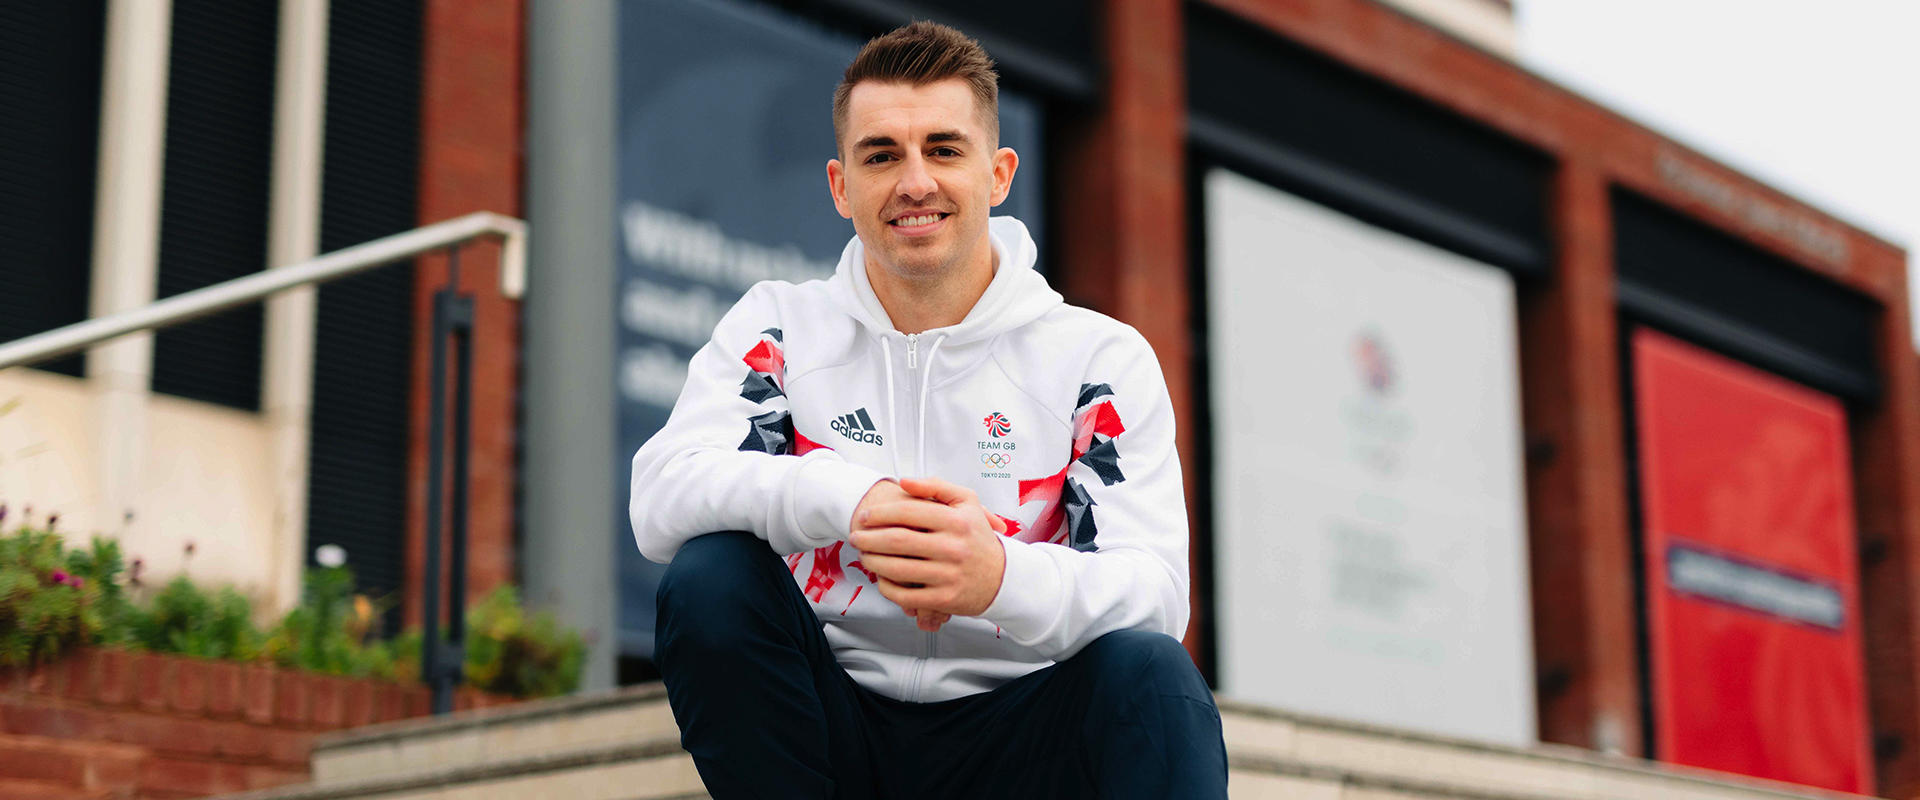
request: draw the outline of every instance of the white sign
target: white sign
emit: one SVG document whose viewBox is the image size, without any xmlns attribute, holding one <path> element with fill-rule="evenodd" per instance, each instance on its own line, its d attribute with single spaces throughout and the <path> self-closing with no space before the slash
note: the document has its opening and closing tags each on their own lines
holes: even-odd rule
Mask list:
<svg viewBox="0 0 1920 800">
<path fill-rule="evenodd" d="M 1505 272 L 1358 221 L 1228 171 L 1212 170 L 1205 182 L 1214 472 L 1217 623 L 1222 695 L 1319 715 L 1511 744 L 1536 741 L 1513 285 Z"/>
</svg>

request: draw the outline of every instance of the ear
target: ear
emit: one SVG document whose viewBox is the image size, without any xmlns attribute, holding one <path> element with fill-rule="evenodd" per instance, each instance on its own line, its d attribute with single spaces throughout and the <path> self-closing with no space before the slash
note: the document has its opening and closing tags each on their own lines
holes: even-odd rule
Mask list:
<svg viewBox="0 0 1920 800">
<path fill-rule="evenodd" d="M 1011 185 L 1019 164 L 1019 157 L 1012 148 L 1001 147 L 994 153 L 992 160 L 992 170 L 994 177 L 994 183 L 989 206 L 998 206 L 1003 203 L 1010 191 Z"/>
<path fill-rule="evenodd" d="M 830 159 L 827 163 L 826 168 L 830 194 L 836 209 L 841 216 L 846 219 L 851 219 L 851 209 L 846 197 L 845 176 L 844 165 L 837 159 Z"/>
</svg>

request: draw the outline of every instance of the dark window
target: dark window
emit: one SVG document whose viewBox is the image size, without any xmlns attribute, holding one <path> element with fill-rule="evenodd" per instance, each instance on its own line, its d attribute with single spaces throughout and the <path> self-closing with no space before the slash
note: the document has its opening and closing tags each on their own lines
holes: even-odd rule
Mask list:
<svg viewBox="0 0 1920 800">
<path fill-rule="evenodd" d="M 1187 41 L 1192 141 L 1220 163 L 1356 217 L 1507 269 L 1545 271 L 1550 253 L 1546 212 L 1553 160 L 1536 149 L 1219 10 L 1190 4 Z"/>
<path fill-rule="evenodd" d="M 408 400 L 412 373 L 413 267 L 393 264 L 328 284 L 320 288 L 311 430 L 308 549 L 330 543 L 346 548 L 360 590 L 378 596 L 402 589 L 409 431 Z M 422 13 L 419 0 L 332 0 L 330 20 L 320 247 L 324 253 L 416 227 Z"/>
<path fill-rule="evenodd" d="M 1874 332 L 1881 308 L 1873 299 L 1629 191 L 1616 190 L 1612 194 L 1619 301 L 1623 310 L 1635 318 L 1750 363 L 1848 399 L 1869 401 L 1879 395 Z"/>
<path fill-rule="evenodd" d="M 7 118 L 0 131 L 0 263 L 0 341 L 8 341 L 83 320 L 87 317 L 91 267 L 91 244 L 104 28 L 104 1 L 84 0 L 73 2 L 0 3 L 0 106 Z M 41 368 L 76 376 L 82 373 L 81 355 L 41 364 Z"/>
<path fill-rule="evenodd" d="M 273 123 L 278 3 L 266 2 L 229 3 L 216 0 L 174 0 L 168 86 L 165 167 L 161 215 L 157 296 L 162 298 L 258 272 L 267 266 L 267 235 Z M 159 332 L 155 342 L 153 390 L 253 411 L 259 407 L 263 305 L 249 305 Z"/>
<path fill-rule="evenodd" d="M 820 21 L 826 27 L 866 39 L 916 20 L 931 20 L 950 25 L 977 39 L 996 61 L 1005 80 L 1022 87 L 1075 98 L 1092 99 L 1097 91 L 1100 72 L 1096 60 L 1095 30 L 1099 21 L 1097 4 L 1087 0 L 972 0 L 966 3 L 944 3 L 925 0 L 768 0 L 768 4 Z"/>
</svg>

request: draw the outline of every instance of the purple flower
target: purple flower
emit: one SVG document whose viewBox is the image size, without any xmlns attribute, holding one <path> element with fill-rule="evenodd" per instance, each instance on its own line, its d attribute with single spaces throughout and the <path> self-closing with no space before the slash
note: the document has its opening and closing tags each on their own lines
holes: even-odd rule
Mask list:
<svg viewBox="0 0 1920 800">
<path fill-rule="evenodd" d="M 56 526 L 59 519 L 59 515 L 57 512 L 50 515 L 46 526 L 48 530 L 52 530 Z"/>
<path fill-rule="evenodd" d="M 81 589 L 84 585 L 84 579 L 77 575 L 71 577 L 71 586 L 76 589 Z"/>
<path fill-rule="evenodd" d="M 184 546 L 184 553 L 189 556 L 194 554 L 196 547 L 195 543 L 191 540 L 188 540 Z"/>
<path fill-rule="evenodd" d="M 56 570 L 52 572 L 52 579 L 55 584 L 62 585 L 66 585 L 71 576 L 63 570 Z"/>
</svg>

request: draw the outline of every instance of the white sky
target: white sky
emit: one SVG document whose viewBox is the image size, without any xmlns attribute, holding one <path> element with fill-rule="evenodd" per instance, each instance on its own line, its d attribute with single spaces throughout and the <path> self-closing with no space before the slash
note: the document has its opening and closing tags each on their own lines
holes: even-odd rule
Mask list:
<svg viewBox="0 0 1920 800">
<path fill-rule="evenodd" d="M 1810 204 L 1909 250 L 1909 279 L 1920 281 L 1920 160 L 1920 0 L 1516 0 L 1521 58 L 1528 68 Z"/>
</svg>

